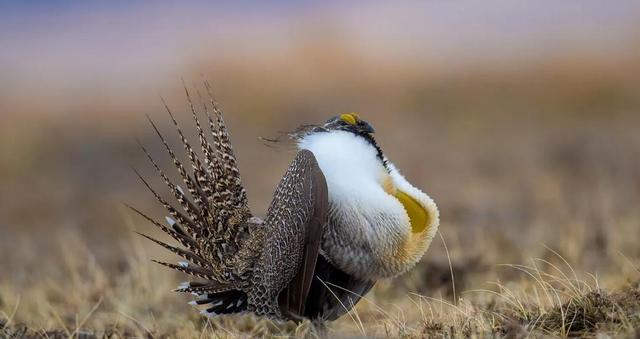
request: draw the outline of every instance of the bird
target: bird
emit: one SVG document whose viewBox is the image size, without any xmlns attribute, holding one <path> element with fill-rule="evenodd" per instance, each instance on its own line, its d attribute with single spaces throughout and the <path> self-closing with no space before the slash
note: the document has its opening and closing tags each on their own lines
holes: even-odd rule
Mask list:
<svg viewBox="0 0 640 339">
<path fill-rule="evenodd" d="M 220 105 L 213 97 L 210 83 L 205 82 L 208 98 L 199 100 L 198 109 L 185 85 L 185 94 L 197 134 L 198 152 L 185 135 L 167 104 L 163 101 L 189 162 L 181 160 L 154 122 L 147 116 L 186 189 L 173 182 L 141 142 L 141 148 L 176 202 L 169 202 L 134 168 L 136 175 L 168 213 L 163 223 L 132 206 L 126 206 L 174 239 L 174 245 L 143 233 L 139 234 L 182 258 L 177 264 L 154 260 L 159 264 L 192 276 L 191 280 L 180 284 L 174 291 L 193 294 L 194 299 L 189 302 L 207 316 L 241 313 L 252 313 L 277 320 L 298 322 L 307 319 L 330 322 L 345 314 L 381 279 L 396 277 L 406 272 L 421 259 L 438 229 L 439 213 L 435 203 L 427 194 L 410 184 L 387 158 L 373 136 L 374 128 L 356 113 L 345 113 L 332 117 L 322 124 L 302 126 L 288 135 L 298 151 L 278 184 L 264 219 L 254 215 L 249 209 L 246 193 Z"/>
</svg>

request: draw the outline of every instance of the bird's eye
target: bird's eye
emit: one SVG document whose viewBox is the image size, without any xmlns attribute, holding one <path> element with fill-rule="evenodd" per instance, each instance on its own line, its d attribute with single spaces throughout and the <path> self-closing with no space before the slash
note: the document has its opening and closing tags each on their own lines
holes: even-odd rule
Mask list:
<svg viewBox="0 0 640 339">
<path fill-rule="evenodd" d="M 346 113 L 340 115 L 340 119 L 350 125 L 356 125 L 359 118 L 359 116 L 355 113 Z"/>
</svg>

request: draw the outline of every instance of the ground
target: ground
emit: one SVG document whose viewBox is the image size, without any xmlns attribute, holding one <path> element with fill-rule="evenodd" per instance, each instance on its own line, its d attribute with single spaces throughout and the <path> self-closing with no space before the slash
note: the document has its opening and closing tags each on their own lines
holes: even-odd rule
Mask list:
<svg viewBox="0 0 640 339">
<path fill-rule="evenodd" d="M 290 150 L 264 146 L 256 136 L 273 137 L 302 123 L 319 123 L 341 109 L 345 101 L 376 127 L 375 137 L 389 158 L 411 182 L 434 198 L 441 212 L 440 231 L 422 261 L 406 275 L 381 282 L 348 314 L 332 324 L 278 324 L 251 316 L 206 319 L 188 304 L 189 296 L 169 292 L 186 278 L 150 262 L 152 258 L 171 261 L 178 259 L 134 234 L 138 231 L 163 238 L 148 223 L 127 211 L 123 204 L 129 203 L 159 219 L 165 214 L 129 168 L 130 164 L 152 179 L 154 187 L 162 187 L 134 142 L 137 137 L 170 169 L 159 143 L 134 109 L 89 107 L 86 112 L 50 117 L 14 114 L 11 123 L 0 125 L 0 335 L 54 337 L 173 337 L 184 338 L 288 335 L 318 337 L 572 337 L 639 337 L 640 319 L 640 147 L 637 67 L 618 73 L 602 70 L 586 74 L 579 66 L 574 74 L 563 64 L 547 72 L 508 76 L 479 74 L 432 82 L 419 78 L 400 79 L 396 73 L 366 72 L 377 80 L 342 84 L 351 91 L 332 88 L 335 81 L 327 81 L 326 87 L 305 87 L 298 83 L 268 86 L 253 77 L 220 77 L 233 80 L 221 95 L 252 211 L 263 217 L 277 182 L 294 154 Z M 193 135 L 180 84 L 168 100 L 188 135 Z M 144 103 L 174 146 L 179 142 L 169 127 L 161 104 L 154 98 Z M 383 79 L 397 79 L 397 85 L 388 87 Z M 291 97 L 310 99 L 303 103 L 291 101 Z"/>
</svg>

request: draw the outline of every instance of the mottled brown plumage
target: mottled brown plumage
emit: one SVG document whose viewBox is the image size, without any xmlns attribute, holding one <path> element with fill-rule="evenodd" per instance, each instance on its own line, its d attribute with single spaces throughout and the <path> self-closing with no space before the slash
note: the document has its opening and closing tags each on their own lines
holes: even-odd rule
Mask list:
<svg viewBox="0 0 640 339">
<path fill-rule="evenodd" d="M 327 213 L 327 192 L 326 183 L 313 154 L 308 151 L 299 151 L 278 186 L 264 222 L 251 215 L 235 157 L 221 111 L 210 93 L 210 86 L 205 84 L 210 100 L 209 105 L 203 104 L 211 135 L 210 139 L 206 136 L 189 92 L 184 88 L 196 128 L 203 159 L 192 147 L 170 109 L 165 105 L 189 159 L 191 171 L 187 170 L 153 121 L 149 120 L 175 167 L 188 192 L 172 182 L 142 144 L 142 150 L 179 205 L 181 210 L 174 207 L 157 193 L 143 177 L 136 172 L 144 184 L 169 213 L 166 226 L 154 220 L 136 209 L 132 209 L 178 242 L 181 246 L 174 246 L 148 236 L 145 237 L 186 260 L 177 264 L 155 261 L 160 264 L 201 279 L 184 283 L 175 291 L 192 293 L 197 296 L 193 304 L 205 306 L 205 314 L 224 314 L 248 311 L 281 319 L 285 318 L 300 319 L 304 312 L 304 307 L 311 284 Z"/>
</svg>

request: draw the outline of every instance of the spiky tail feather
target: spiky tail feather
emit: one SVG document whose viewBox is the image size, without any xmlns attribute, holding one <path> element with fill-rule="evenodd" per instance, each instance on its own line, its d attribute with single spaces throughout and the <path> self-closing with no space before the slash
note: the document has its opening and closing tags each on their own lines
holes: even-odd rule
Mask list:
<svg viewBox="0 0 640 339">
<path fill-rule="evenodd" d="M 241 312 L 247 308 L 247 297 L 245 291 L 251 272 L 251 266 L 248 262 L 237 265 L 237 256 L 249 235 L 251 214 L 248 207 L 246 196 L 221 110 L 211 94 L 211 86 L 205 81 L 205 87 L 209 96 L 211 109 L 203 103 L 212 138 L 211 143 L 202 128 L 196 109 L 186 86 L 185 93 L 196 127 L 203 160 L 192 147 L 167 104 L 162 100 L 191 164 L 191 172 L 188 172 L 154 122 L 147 116 L 152 127 L 162 143 L 187 190 L 188 195 L 182 188 L 171 181 L 144 146 L 140 143 L 142 150 L 179 205 L 180 210 L 162 198 L 142 176 L 134 170 L 138 177 L 171 216 L 166 218 L 168 226 L 163 225 L 133 207 L 129 208 L 175 239 L 181 247 L 168 244 L 147 235 L 141 235 L 186 260 L 175 264 L 155 261 L 162 265 L 204 280 L 206 282 L 190 281 L 182 284 L 174 291 L 191 293 L 197 296 L 193 304 L 205 306 L 203 313 L 210 315 Z M 245 267 L 244 271 L 236 268 Z"/>
</svg>

